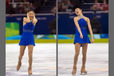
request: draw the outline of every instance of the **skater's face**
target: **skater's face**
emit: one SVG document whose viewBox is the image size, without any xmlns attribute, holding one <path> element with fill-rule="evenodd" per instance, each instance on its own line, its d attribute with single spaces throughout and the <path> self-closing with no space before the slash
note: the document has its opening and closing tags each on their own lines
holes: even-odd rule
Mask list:
<svg viewBox="0 0 114 76">
<path fill-rule="evenodd" d="M 76 8 L 75 11 L 76 15 L 78 15 L 78 16 L 82 14 L 82 10 L 80 8 Z"/>
<path fill-rule="evenodd" d="M 27 15 L 31 21 L 34 17 L 35 15 L 36 14 L 32 11 L 29 11 L 27 14 Z"/>
</svg>

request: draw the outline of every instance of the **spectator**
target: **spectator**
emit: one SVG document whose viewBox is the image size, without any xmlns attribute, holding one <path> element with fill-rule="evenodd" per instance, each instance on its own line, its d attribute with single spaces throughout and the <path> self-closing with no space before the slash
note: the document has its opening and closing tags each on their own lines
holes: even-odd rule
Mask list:
<svg viewBox="0 0 114 76">
<path fill-rule="evenodd" d="M 74 12 L 75 8 L 80 8 L 80 0 L 71 0 L 71 2 L 73 6 L 73 10 Z"/>
<path fill-rule="evenodd" d="M 100 3 L 98 3 L 98 0 L 95 0 L 95 2 L 91 8 L 93 10 L 102 10 L 101 5 L 100 7 Z"/>
<path fill-rule="evenodd" d="M 97 16 L 94 16 L 91 21 L 91 23 L 94 35 L 95 34 L 100 34 L 101 32 L 101 24 L 97 18 L 95 17 Z"/>
<path fill-rule="evenodd" d="M 6 13 L 10 11 L 10 7 L 9 9 L 10 5 L 9 2 L 10 4 L 10 0 L 6 0 Z"/>
<path fill-rule="evenodd" d="M 54 6 L 55 5 L 50 5 L 47 3 L 51 3 L 56 4 L 56 0 L 50 1 L 52 0 L 12 0 L 14 1 L 10 0 L 7 0 L 6 3 L 6 13 L 9 14 L 13 14 L 18 13 L 16 14 L 20 13 L 23 14 L 24 13 L 28 10 L 32 9 L 33 10 L 37 13 L 44 11 L 42 12 L 46 11 L 44 12 L 49 13 L 51 12 L 51 8 L 53 8 Z M 50 7 L 48 10 L 47 8 L 47 12 L 44 8 L 46 8 Z"/>
<path fill-rule="evenodd" d="M 19 13 L 26 13 L 24 7 L 25 9 L 25 5 L 24 4 L 20 4 L 19 7 Z"/>
<path fill-rule="evenodd" d="M 14 8 L 13 8 L 11 4 L 10 6 L 10 1 L 12 0 L 7 0 L 6 3 L 6 13 L 12 14 L 15 13 Z"/>
<path fill-rule="evenodd" d="M 108 11 L 108 5 L 106 1 L 107 0 L 104 0 L 103 4 L 101 4 L 101 6 L 102 10 L 107 11 Z"/>
<path fill-rule="evenodd" d="M 52 13 L 56 14 L 56 6 L 54 6 L 51 11 Z"/>
<path fill-rule="evenodd" d="M 98 0 L 95 0 L 95 2 L 91 8 L 93 10 L 99 10 L 104 11 L 108 11 L 108 5 L 106 1 L 106 0 L 103 1 L 103 3 L 99 3 Z"/>
<path fill-rule="evenodd" d="M 70 0 L 64 0 L 62 1 L 63 0 L 59 1 L 58 8 L 60 12 L 66 12 L 64 11 L 70 12 L 68 11 L 73 11 L 73 6 Z"/>
<path fill-rule="evenodd" d="M 69 12 L 73 11 L 73 6 L 70 0 L 68 0 L 67 3 L 67 7 L 66 11 L 71 11 Z"/>
<path fill-rule="evenodd" d="M 63 12 L 64 11 L 62 7 L 62 2 L 59 2 L 58 5 L 58 10 L 59 12 Z"/>
<path fill-rule="evenodd" d="M 54 19 L 49 23 L 48 27 L 50 30 L 51 35 L 52 34 L 56 34 L 56 18 Z"/>
<path fill-rule="evenodd" d="M 51 35 L 52 34 L 56 34 L 56 18 L 55 18 L 49 23 L 48 27 L 50 30 Z M 52 8 L 51 12 L 55 14 L 56 14 L 56 6 L 53 8 Z"/>
<path fill-rule="evenodd" d="M 26 12 L 29 10 L 35 10 L 35 8 L 32 3 L 28 3 L 30 4 L 26 5 L 24 9 L 25 9 L 25 13 Z"/>
</svg>

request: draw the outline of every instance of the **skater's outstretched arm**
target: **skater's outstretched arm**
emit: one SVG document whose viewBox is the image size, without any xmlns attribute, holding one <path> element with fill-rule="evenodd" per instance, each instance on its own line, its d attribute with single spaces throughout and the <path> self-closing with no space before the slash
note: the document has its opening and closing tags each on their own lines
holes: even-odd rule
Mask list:
<svg viewBox="0 0 114 76">
<path fill-rule="evenodd" d="M 80 34 L 80 38 L 83 38 L 83 36 L 80 28 L 78 22 L 78 17 L 74 17 L 74 22 Z"/>
<path fill-rule="evenodd" d="M 94 42 L 93 33 L 90 22 L 90 19 L 88 17 L 87 20 L 88 27 L 91 37 L 92 41 L 91 39 L 92 43 Z"/>
<path fill-rule="evenodd" d="M 23 19 L 23 24 L 24 26 L 27 22 L 27 18 L 25 16 Z"/>
<path fill-rule="evenodd" d="M 35 26 L 38 21 L 34 15 L 33 21 L 32 21 Z"/>
</svg>

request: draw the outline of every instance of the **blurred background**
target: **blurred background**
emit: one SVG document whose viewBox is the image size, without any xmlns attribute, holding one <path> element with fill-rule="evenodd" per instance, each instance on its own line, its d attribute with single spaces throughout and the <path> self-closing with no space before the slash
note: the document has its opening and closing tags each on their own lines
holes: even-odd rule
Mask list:
<svg viewBox="0 0 114 76">
<path fill-rule="evenodd" d="M 37 20 L 38 18 L 38 23 L 36 24 L 34 32 L 33 32 L 35 37 L 35 41 L 38 42 L 55 42 L 56 40 L 55 41 L 56 35 L 55 37 L 56 31 L 56 0 L 6 0 L 6 43 L 18 43 L 21 37 L 21 35 L 23 32 L 23 17 L 27 16 L 26 15 L 26 12 L 31 9 L 35 11 L 36 15 Z"/>
<path fill-rule="evenodd" d="M 75 32 L 75 25 L 73 19 L 76 16 L 74 12 L 75 8 L 81 8 L 83 10 L 83 14 L 88 17 L 90 18 L 91 23 L 94 35 L 95 41 L 96 42 L 100 43 L 103 42 L 108 42 L 108 26 L 109 28 L 108 19 L 108 0 L 58 0 L 58 23 L 59 27 L 58 25 L 58 30 L 59 36 L 58 34 L 59 43 L 73 43 L 73 40 Z M 89 34 L 89 31 L 88 32 Z M 90 38 L 90 35 L 89 36 Z"/>
</svg>

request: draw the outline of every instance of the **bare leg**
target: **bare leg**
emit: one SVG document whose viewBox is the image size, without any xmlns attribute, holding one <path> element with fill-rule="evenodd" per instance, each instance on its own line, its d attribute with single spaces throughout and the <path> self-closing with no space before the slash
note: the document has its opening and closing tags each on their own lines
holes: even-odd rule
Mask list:
<svg viewBox="0 0 114 76">
<path fill-rule="evenodd" d="M 81 44 L 77 43 L 75 45 L 75 50 L 74 63 L 72 73 L 73 74 L 77 73 L 76 72 L 76 70 L 78 58 L 80 51 L 80 45 Z"/>
<path fill-rule="evenodd" d="M 24 53 L 26 46 L 20 46 L 20 50 L 19 59 L 17 67 L 16 66 L 17 71 L 20 69 L 21 65 L 21 61 L 24 54 Z"/>
<path fill-rule="evenodd" d="M 84 43 L 86 44 L 82 44 L 82 53 L 83 57 L 82 60 L 82 64 L 81 73 L 83 73 L 87 74 L 87 71 L 85 69 L 86 59 L 87 49 L 88 43 Z"/>
<path fill-rule="evenodd" d="M 28 48 L 28 50 L 29 62 L 28 72 L 31 76 L 32 72 L 32 57 L 33 49 L 33 45 L 29 45 Z"/>
</svg>

